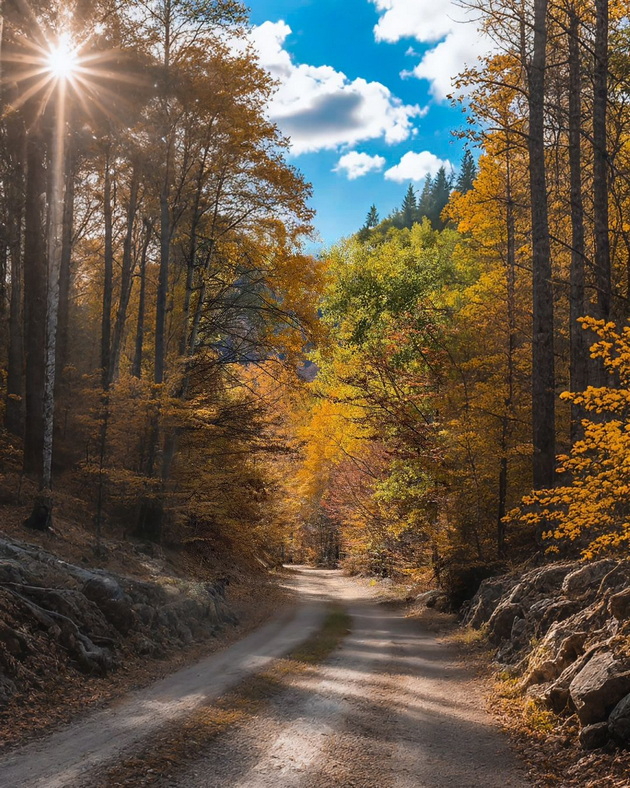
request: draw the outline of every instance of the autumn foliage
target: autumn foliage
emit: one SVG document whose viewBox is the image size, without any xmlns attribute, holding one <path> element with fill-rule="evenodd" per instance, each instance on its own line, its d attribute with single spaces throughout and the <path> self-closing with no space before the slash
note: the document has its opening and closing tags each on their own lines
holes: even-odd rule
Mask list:
<svg viewBox="0 0 630 788">
<path fill-rule="evenodd" d="M 566 552 L 566 544 L 576 544 L 584 558 L 592 558 L 603 553 L 625 551 L 630 539 L 630 329 L 626 327 L 619 332 L 614 324 L 585 318 L 582 326 L 598 336 L 591 348 L 591 358 L 601 360 L 610 377 L 610 385 L 602 387 L 589 387 L 582 393 L 565 392 L 562 397 L 582 409 L 585 417 L 582 422 L 583 436 L 572 445 L 570 454 L 559 456 L 560 483 L 552 489 L 538 491 L 523 498 L 524 509 L 515 510 L 510 516 L 539 529 L 548 551 L 553 554 Z"/>
<path fill-rule="evenodd" d="M 69 17 L 63 3 L 5 3 L 2 37 L 3 79 L 0 160 L 0 327 L 4 430 L 0 436 L 4 483 L 15 496 L 25 478 L 48 489 L 51 456 L 53 491 L 67 490 L 84 502 L 96 540 L 110 527 L 142 540 L 168 540 L 193 550 L 227 549 L 270 564 L 289 559 L 345 565 L 357 571 L 432 577 L 442 584 L 466 572 L 476 575 L 541 553 L 541 547 L 589 556 L 627 546 L 627 424 L 629 374 L 628 299 L 630 117 L 624 91 L 630 63 L 627 17 L 619 5 L 560 2 L 479 4 L 479 17 L 497 46 L 459 78 L 468 115 L 467 148 L 458 175 L 440 169 L 418 191 L 410 184 L 400 208 L 381 221 L 375 200 L 361 229 L 316 258 L 304 252 L 313 228 L 309 186 L 285 158 L 290 146 L 266 116 L 275 87 L 246 44 L 246 11 L 238 2 L 155 0 L 137 5 L 88 0 Z M 68 92 L 60 143 L 52 97 L 24 66 L 28 40 L 41 46 L 67 25 L 84 46 L 89 79 Z M 63 159 L 61 202 L 53 194 L 53 162 Z"/>
</svg>

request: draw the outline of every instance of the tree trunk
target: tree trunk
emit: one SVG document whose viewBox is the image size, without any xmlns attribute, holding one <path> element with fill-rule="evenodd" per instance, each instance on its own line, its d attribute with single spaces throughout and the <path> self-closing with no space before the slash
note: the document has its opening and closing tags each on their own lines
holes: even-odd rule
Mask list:
<svg viewBox="0 0 630 788">
<path fill-rule="evenodd" d="M 7 395 L 5 411 L 5 428 L 12 434 L 18 436 L 23 435 L 24 423 L 24 351 L 23 296 L 22 236 L 24 212 L 24 178 L 23 163 L 26 159 L 25 145 L 26 139 L 23 130 L 15 128 L 16 139 L 15 144 L 16 154 L 6 188 L 11 206 L 8 217 L 9 223 L 9 245 L 11 285 L 9 311 L 9 334 L 7 384 Z"/>
<path fill-rule="evenodd" d="M 533 55 L 528 69 L 529 87 L 529 133 L 528 137 L 532 238 L 533 298 L 532 383 L 533 482 L 535 490 L 554 486 L 555 454 L 555 371 L 554 348 L 554 308 L 549 228 L 544 136 L 545 84 L 547 32 L 546 23 L 547 0 L 534 0 L 534 28 Z"/>
<path fill-rule="evenodd" d="M 45 142 L 41 127 L 38 123 L 28 131 L 26 148 L 27 175 L 25 202 L 24 275 L 25 363 L 25 426 L 23 463 L 25 472 L 41 481 L 42 471 L 44 421 L 43 412 L 44 372 L 46 336 L 47 266 L 45 235 L 46 173 L 44 164 L 45 156 Z"/>
<path fill-rule="evenodd" d="M 57 89 L 51 160 L 51 186 L 48 239 L 48 288 L 46 306 L 46 340 L 43 408 L 44 416 L 42 491 L 52 490 L 52 466 L 55 400 L 56 360 L 56 346 L 58 322 L 60 274 L 63 225 L 63 213 L 65 134 L 65 81 L 59 80 Z"/>
<path fill-rule="evenodd" d="M 110 163 L 108 150 L 105 162 L 104 189 L 104 234 L 105 238 L 104 259 L 104 281 L 102 306 L 101 351 L 100 366 L 101 364 L 103 388 L 107 385 L 108 372 L 110 368 L 111 334 L 111 320 L 113 293 L 113 230 Z"/>
<path fill-rule="evenodd" d="M 123 337 L 132 285 L 132 249 L 133 233 L 137 211 L 140 173 L 139 166 L 135 163 L 131 178 L 126 232 L 124 242 L 121 277 L 120 296 L 113 336 L 108 382 L 109 386 L 118 377 L 123 340 Z"/>
<path fill-rule="evenodd" d="M 595 247 L 595 274 L 597 290 L 597 316 L 601 319 L 609 321 L 611 313 L 611 275 L 608 206 L 608 176 L 609 172 L 608 159 L 607 131 L 608 73 L 608 0 L 595 0 L 596 20 L 594 50 L 593 89 L 593 212 Z M 603 367 L 599 367 L 603 376 Z"/>
<path fill-rule="evenodd" d="M 508 451 L 511 434 L 511 421 L 513 413 L 515 374 L 515 356 L 517 340 L 516 315 L 516 234 L 511 165 L 512 147 L 508 144 L 506 148 L 506 274 L 507 288 L 508 350 L 505 386 L 507 390 L 501 427 L 500 450 L 501 454 L 499 472 L 497 526 L 497 555 L 502 558 L 505 554 L 506 526 L 504 520 L 507 508 L 508 480 L 509 465 L 508 460 Z"/>
<path fill-rule="evenodd" d="M 585 332 L 577 321 L 586 314 L 585 289 L 585 243 L 584 214 L 582 194 L 581 117 L 582 112 L 581 99 L 581 67 L 579 29 L 580 21 L 575 8 L 570 8 L 569 13 L 569 86 L 568 131 L 570 178 L 570 197 L 572 238 L 570 280 L 570 390 L 574 392 L 584 391 L 588 385 L 588 350 Z M 573 444 L 581 435 L 581 421 L 583 417 L 583 409 L 573 403 L 571 415 L 571 439 Z"/>
<path fill-rule="evenodd" d="M 148 478 L 153 478 L 160 437 L 160 424 L 161 396 L 157 387 L 164 383 L 166 354 L 166 318 L 169 277 L 171 222 L 169 201 L 170 187 L 170 154 L 167 154 L 166 169 L 160 195 L 160 265 L 157 290 L 156 315 L 155 356 L 154 355 L 155 410 L 149 434 L 147 472 Z M 164 518 L 164 509 L 162 497 L 144 499 L 141 504 L 135 533 L 139 537 L 158 542 L 161 537 Z"/>
<path fill-rule="evenodd" d="M 69 318 L 72 248 L 74 228 L 75 170 L 76 164 L 76 158 L 70 148 L 67 156 L 66 175 L 66 185 L 64 202 L 62 240 L 59 286 L 59 313 L 57 333 L 57 382 L 59 383 L 63 370 L 68 362 Z"/>
<path fill-rule="evenodd" d="M 166 346 L 166 309 L 168 289 L 169 273 L 170 238 L 170 219 L 168 177 L 167 173 L 160 195 L 160 262 L 156 308 L 156 326 L 154 372 L 154 381 L 157 385 L 164 383 Z"/>
<path fill-rule="evenodd" d="M 144 239 L 140 262 L 140 272 L 139 270 L 140 286 L 138 311 L 135 342 L 135 349 L 132 367 L 132 375 L 140 380 L 142 374 L 142 361 L 143 355 L 146 291 L 146 269 L 148 249 L 150 243 L 152 232 L 152 226 L 145 218 L 144 225 Z"/>
</svg>

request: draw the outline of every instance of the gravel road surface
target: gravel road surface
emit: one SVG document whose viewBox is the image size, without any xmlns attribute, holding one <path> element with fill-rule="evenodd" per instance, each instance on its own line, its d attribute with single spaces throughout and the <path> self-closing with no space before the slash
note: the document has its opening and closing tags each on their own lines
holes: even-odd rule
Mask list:
<svg viewBox="0 0 630 788">
<path fill-rule="evenodd" d="M 181 764 L 176 774 L 159 784 L 175 788 L 429 788 L 524 788 L 530 784 L 505 738 L 487 712 L 479 686 L 457 660 L 454 653 L 397 608 L 379 603 L 371 589 L 331 571 L 296 568 L 288 582 L 299 592 L 301 603 L 294 612 L 274 621 L 233 646 L 132 695 L 109 710 L 96 714 L 18 751 L 0 762 L 0 788 L 89 788 L 95 770 L 111 764 L 166 722 L 180 719 L 230 689 L 247 676 L 260 671 L 317 630 L 331 601 L 341 603 L 352 616 L 352 631 L 328 661 L 288 680 L 286 685 L 253 720 L 221 736 L 193 763 Z"/>
</svg>

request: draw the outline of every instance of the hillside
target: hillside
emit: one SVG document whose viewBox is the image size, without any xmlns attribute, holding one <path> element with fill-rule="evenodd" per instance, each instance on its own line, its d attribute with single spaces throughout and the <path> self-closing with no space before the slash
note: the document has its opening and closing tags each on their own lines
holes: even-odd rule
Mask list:
<svg viewBox="0 0 630 788">
<path fill-rule="evenodd" d="M 23 521 L 30 512 L 30 506 L 2 506 L 0 529 L 0 735 L 5 747 L 121 695 L 242 636 L 288 601 L 259 564 L 242 560 L 222 546 L 195 551 L 163 547 L 113 535 L 103 539 L 99 556 L 95 556 L 94 537 L 76 518 L 82 502 L 60 495 L 55 534 L 40 534 L 24 527 Z"/>
</svg>

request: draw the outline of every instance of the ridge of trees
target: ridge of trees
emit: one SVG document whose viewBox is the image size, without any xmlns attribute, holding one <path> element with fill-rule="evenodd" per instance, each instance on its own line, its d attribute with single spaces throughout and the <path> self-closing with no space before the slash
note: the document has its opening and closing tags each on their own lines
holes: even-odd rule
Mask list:
<svg viewBox="0 0 630 788">
<path fill-rule="evenodd" d="M 461 161 L 457 178 L 442 165 L 434 177 L 427 175 L 420 193 L 417 192 L 412 183 L 409 184 L 400 208 L 396 209 L 381 222 L 376 205 L 370 207 L 364 224 L 360 231 L 361 239 L 367 239 L 369 230 L 377 228 L 380 236 L 392 227 L 397 229 L 410 228 L 416 223 L 420 223 L 426 217 L 435 229 L 443 229 L 446 224 L 443 214 L 453 189 L 462 195 L 472 189 L 476 173 L 476 164 L 470 149 L 466 148 Z"/>
</svg>

